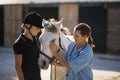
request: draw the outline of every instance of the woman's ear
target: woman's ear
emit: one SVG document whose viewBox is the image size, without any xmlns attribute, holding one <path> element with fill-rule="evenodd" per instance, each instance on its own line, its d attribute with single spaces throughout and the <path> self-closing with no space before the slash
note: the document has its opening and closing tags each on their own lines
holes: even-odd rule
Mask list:
<svg viewBox="0 0 120 80">
<path fill-rule="evenodd" d="M 80 35 L 84 38 L 87 38 L 89 36 L 85 35 Z"/>
<path fill-rule="evenodd" d="M 84 37 L 86 41 L 87 42 L 88 42 L 88 38 L 90 38 L 86 35 L 84 35 Z"/>
</svg>

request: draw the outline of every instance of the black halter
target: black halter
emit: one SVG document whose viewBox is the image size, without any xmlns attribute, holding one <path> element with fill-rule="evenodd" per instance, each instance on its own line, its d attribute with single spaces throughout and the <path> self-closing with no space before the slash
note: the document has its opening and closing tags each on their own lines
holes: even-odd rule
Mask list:
<svg viewBox="0 0 120 80">
<path fill-rule="evenodd" d="M 40 51 L 39 47 L 39 43 L 36 38 L 37 37 L 35 37 L 38 49 L 40 54 L 44 55 L 46 57 L 50 60 L 51 63 L 52 61 L 54 58 L 55 57 L 52 58 L 45 54 L 44 52 Z M 34 37 L 30 31 L 30 30 L 32 27 L 32 26 L 31 24 L 29 28 L 25 25 L 24 24 L 25 28 L 27 28 L 31 36 L 34 38 Z"/>
<path fill-rule="evenodd" d="M 39 44 L 36 38 L 37 47 L 38 45 L 39 54 L 41 54 L 48 58 L 50 60 L 50 64 L 54 58 L 55 57 L 52 58 L 47 55 L 39 49 Z"/>
<path fill-rule="evenodd" d="M 66 50 L 62 47 L 61 42 L 60 33 L 59 35 L 59 47 L 64 51 Z M 60 51 L 59 49 L 58 53 Z"/>
</svg>

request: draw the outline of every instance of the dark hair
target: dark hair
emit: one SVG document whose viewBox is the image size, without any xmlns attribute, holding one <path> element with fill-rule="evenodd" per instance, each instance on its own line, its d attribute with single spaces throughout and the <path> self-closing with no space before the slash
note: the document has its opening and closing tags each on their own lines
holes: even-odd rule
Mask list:
<svg viewBox="0 0 120 80">
<path fill-rule="evenodd" d="M 78 23 L 80 24 L 76 25 L 74 29 L 77 30 L 78 30 L 82 33 L 80 34 L 84 36 L 85 35 L 89 36 L 88 37 L 88 45 L 89 43 L 91 47 L 94 47 L 93 40 L 91 36 L 91 28 L 88 24 L 84 23 Z"/>
</svg>

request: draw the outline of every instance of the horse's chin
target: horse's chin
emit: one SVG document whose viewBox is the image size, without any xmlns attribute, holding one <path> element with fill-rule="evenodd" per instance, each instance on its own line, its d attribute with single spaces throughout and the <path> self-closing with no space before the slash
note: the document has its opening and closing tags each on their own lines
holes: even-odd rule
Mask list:
<svg viewBox="0 0 120 80">
<path fill-rule="evenodd" d="M 48 69 L 49 66 L 40 66 L 40 68 L 44 70 Z"/>
<path fill-rule="evenodd" d="M 49 65 L 47 66 L 48 65 L 43 65 L 39 64 L 39 68 L 42 69 L 46 70 L 47 68 L 48 70 Z"/>
</svg>

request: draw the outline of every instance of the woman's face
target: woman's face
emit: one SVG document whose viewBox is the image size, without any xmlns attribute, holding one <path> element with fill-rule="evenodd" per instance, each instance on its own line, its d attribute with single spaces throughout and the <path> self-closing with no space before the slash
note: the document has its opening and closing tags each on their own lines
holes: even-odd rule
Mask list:
<svg viewBox="0 0 120 80">
<path fill-rule="evenodd" d="M 37 35 L 40 31 L 41 29 L 37 27 L 33 26 L 32 26 L 30 30 L 33 36 L 37 36 Z"/>
<path fill-rule="evenodd" d="M 86 35 L 84 35 L 84 36 L 80 34 L 82 33 L 78 30 L 74 31 L 73 35 L 76 43 L 79 44 L 83 42 L 84 41 L 86 41 Z"/>
</svg>

